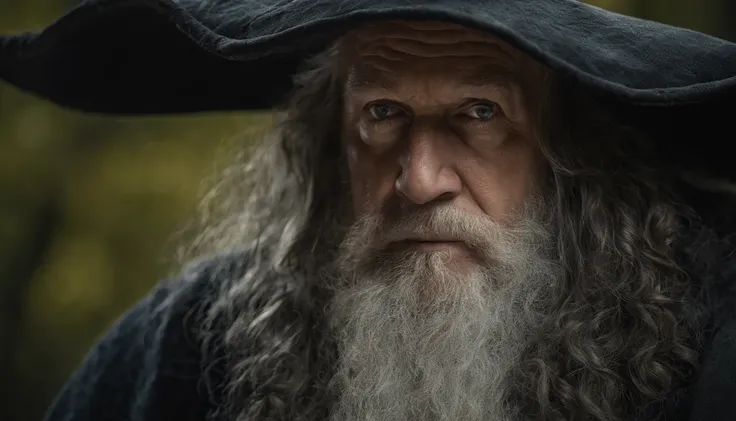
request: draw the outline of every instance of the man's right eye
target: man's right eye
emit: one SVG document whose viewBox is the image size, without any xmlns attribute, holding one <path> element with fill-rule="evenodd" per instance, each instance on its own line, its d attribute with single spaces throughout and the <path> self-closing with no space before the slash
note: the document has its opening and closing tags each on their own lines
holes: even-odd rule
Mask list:
<svg viewBox="0 0 736 421">
<path fill-rule="evenodd" d="M 375 121 L 379 121 L 387 119 L 393 117 L 397 115 L 401 112 L 401 108 L 393 104 L 387 103 L 375 103 L 368 106 L 368 111 Z"/>
</svg>

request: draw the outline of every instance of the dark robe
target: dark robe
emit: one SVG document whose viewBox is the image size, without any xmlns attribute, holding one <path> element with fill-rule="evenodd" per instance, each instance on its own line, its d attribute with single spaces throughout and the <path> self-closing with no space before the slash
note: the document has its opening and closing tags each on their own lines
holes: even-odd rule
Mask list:
<svg viewBox="0 0 736 421">
<path fill-rule="evenodd" d="M 54 401 L 47 414 L 46 421 L 103 421 L 107 420 L 134 421 L 184 421 L 225 420 L 224 412 L 218 410 L 223 402 L 224 358 L 204 357 L 197 337 L 199 316 L 223 279 L 238 279 L 244 266 L 243 255 L 232 255 L 198 265 L 177 278 L 161 282 L 118 321 L 91 351 Z M 661 405 L 664 410 L 664 417 L 646 416 L 641 421 L 665 420 L 670 421 L 736 421 L 736 255 L 729 243 L 713 240 L 713 231 L 700 228 L 691 234 L 690 244 L 682 255 L 693 282 L 698 285 L 700 303 L 703 310 L 699 320 L 705 340 L 700 351 L 701 371 L 693 385 L 682 388 Z"/>
</svg>

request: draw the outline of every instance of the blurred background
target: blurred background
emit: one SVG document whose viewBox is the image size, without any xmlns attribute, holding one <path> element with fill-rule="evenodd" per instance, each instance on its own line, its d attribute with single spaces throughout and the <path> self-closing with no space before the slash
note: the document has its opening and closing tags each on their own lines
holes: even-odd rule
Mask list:
<svg viewBox="0 0 736 421">
<path fill-rule="evenodd" d="M 0 374 L 4 392 L 0 394 L 0 421 L 39 421 L 50 401 L 99 336 L 131 305 L 149 291 L 156 281 L 177 271 L 175 254 L 183 239 L 179 234 L 195 216 L 195 209 L 205 187 L 204 180 L 214 175 L 232 143 L 253 141 L 256 135 L 239 136 L 243 132 L 253 133 L 267 124 L 269 116 L 240 113 L 138 118 L 117 118 L 87 115 L 55 107 L 0 83 L 0 284 Z M 592 0 L 588 2 L 608 9 L 690 28 L 736 41 L 736 0 Z M 79 0 L 0 0 L 0 33 L 14 33 L 40 29 L 58 17 Z"/>
</svg>

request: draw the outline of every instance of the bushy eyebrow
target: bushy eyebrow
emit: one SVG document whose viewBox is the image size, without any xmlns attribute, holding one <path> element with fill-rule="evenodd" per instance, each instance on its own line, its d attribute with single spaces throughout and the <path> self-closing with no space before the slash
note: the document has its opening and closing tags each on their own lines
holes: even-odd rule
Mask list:
<svg viewBox="0 0 736 421">
<path fill-rule="evenodd" d="M 351 72 L 348 78 L 347 83 L 348 88 L 352 91 L 359 91 L 390 90 L 396 86 L 395 82 L 391 81 L 390 78 L 381 75 L 376 71 L 356 71 Z"/>
</svg>

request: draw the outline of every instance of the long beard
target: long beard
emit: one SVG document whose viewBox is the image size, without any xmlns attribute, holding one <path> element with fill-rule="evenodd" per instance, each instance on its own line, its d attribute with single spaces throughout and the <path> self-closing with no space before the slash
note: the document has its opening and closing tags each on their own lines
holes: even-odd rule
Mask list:
<svg viewBox="0 0 736 421">
<path fill-rule="evenodd" d="M 511 229 L 447 208 L 426 210 L 396 218 L 366 217 L 353 226 L 343 245 L 335 274 L 335 294 L 331 309 L 333 328 L 336 333 L 340 358 L 332 386 L 341 398 L 333 409 L 332 420 L 421 421 L 502 421 L 514 419 L 514 409 L 507 396 L 512 380 L 509 375 L 529 341 L 542 329 L 550 295 L 559 270 L 554 260 L 549 257 L 550 229 L 535 212 L 528 212 Z M 460 266 L 447 255 L 436 252 L 387 253 L 375 247 L 376 239 L 409 230 L 439 230 L 462 238 L 484 257 L 479 264 Z"/>
</svg>

